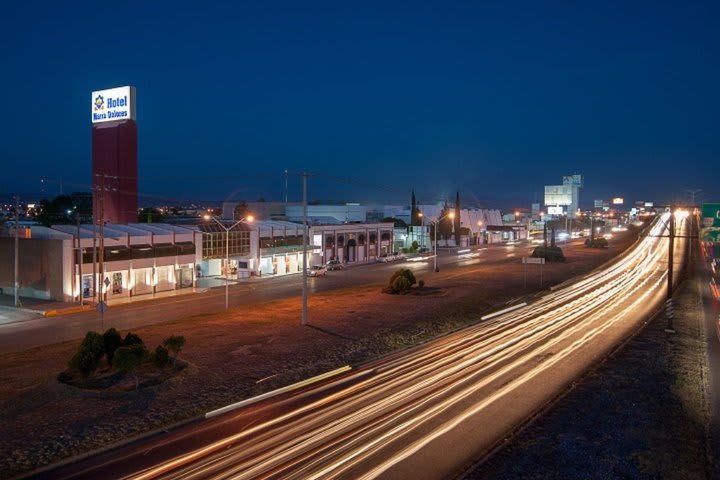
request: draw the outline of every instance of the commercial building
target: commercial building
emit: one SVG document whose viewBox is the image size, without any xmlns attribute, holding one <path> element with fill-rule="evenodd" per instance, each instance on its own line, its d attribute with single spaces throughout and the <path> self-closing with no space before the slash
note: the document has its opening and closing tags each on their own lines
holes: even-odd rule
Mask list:
<svg viewBox="0 0 720 480">
<path fill-rule="evenodd" d="M 544 198 L 544 202 L 547 209 L 547 214 L 551 216 L 558 216 L 567 215 L 568 218 L 574 218 L 579 208 L 579 192 L 583 185 L 583 179 L 582 175 L 574 175 L 564 176 L 562 185 L 550 185 L 544 187 L 545 194 Z"/>
<path fill-rule="evenodd" d="M 92 225 L 57 225 L 52 227 L 28 226 L 19 240 L 19 296 L 68 302 L 77 301 L 80 294 L 87 300 L 111 300 L 166 291 L 190 288 L 194 286 L 195 265 L 200 257 L 202 242 L 200 233 L 190 229 L 169 225 L 153 224 L 133 224 L 129 225 L 107 224 L 101 229 Z M 0 287 L 6 293 L 13 290 L 13 269 L 5 266 L 12 266 L 14 259 L 14 239 L 11 234 L 0 237 Z"/>
</svg>

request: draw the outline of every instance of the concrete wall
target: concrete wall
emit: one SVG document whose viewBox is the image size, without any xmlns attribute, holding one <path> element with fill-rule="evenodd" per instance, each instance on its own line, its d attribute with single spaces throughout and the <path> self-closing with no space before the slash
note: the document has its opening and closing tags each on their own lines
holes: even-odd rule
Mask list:
<svg viewBox="0 0 720 480">
<path fill-rule="evenodd" d="M 19 295 L 23 296 L 50 300 L 65 301 L 63 289 L 63 241 L 46 239 L 19 238 Z M 0 237 L 0 286 L 5 294 L 14 294 L 13 286 L 14 266 L 14 237 Z"/>
</svg>

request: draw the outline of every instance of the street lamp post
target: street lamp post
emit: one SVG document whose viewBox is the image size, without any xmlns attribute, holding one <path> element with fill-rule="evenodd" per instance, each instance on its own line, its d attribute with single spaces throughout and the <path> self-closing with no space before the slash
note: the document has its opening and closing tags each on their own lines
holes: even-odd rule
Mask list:
<svg viewBox="0 0 720 480">
<path fill-rule="evenodd" d="M 229 290 L 228 286 L 229 264 L 229 232 L 235 227 L 241 223 L 246 222 L 252 222 L 254 219 L 252 215 L 248 215 L 234 223 L 231 227 L 227 227 L 219 220 L 213 216 L 211 218 L 226 231 L 226 252 L 225 275 L 225 309 L 227 310 L 229 307 Z"/>
<path fill-rule="evenodd" d="M 417 215 L 420 217 L 421 221 L 421 247 L 424 247 L 424 217 L 423 213 L 418 211 Z"/>
<path fill-rule="evenodd" d="M 454 212 L 450 211 L 445 215 L 441 216 L 434 221 L 430 220 L 433 224 L 434 228 L 434 271 L 439 273 L 439 269 L 437 265 L 437 235 L 438 225 L 441 220 L 447 217 L 454 219 Z"/>
</svg>

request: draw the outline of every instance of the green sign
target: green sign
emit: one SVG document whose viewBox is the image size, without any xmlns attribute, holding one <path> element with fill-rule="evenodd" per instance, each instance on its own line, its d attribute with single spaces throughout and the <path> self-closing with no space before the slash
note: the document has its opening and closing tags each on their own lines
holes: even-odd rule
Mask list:
<svg viewBox="0 0 720 480">
<path fill-rule="evenodd" d="M 715 227 L 720 227 L 720 203 L 704 203 L 702 209 L 702 226 L 706 228 Z"/>
</svg>

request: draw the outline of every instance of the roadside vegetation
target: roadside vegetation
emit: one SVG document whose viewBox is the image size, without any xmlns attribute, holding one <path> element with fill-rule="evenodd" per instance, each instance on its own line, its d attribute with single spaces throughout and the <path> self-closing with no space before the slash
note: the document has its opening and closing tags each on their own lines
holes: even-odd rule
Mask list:
<svg viewBox="0 0 720 480">
<path fill-rule="evenodd" d="M 412 271 L 406 268 L 400 268 L 393 273 L 389 280 L 388 284 L 382 289 L 382 293 L 397 295 L 407 294 L 414 290 L 422 289 L 425 287 L 425 283 L 422 279 L 418 281 Z M 413 289 L 413 285 L 418 284 L 417 288 Z"/>
<path fill-rule="evenodd" d="M 132 385 L 134 389 L 161 383 L 186 366 L 183 362 L 178 365 L 177 358 L 185 343 L 185 338 L 181 336 L 171 336 L 167 338 L 150 353 L 139 336 L 129 331 L 123 339 L 115 328 L 111 328 L 102 334 L 92 331 L 88 332 L 68 364 L 69 368 L 58 375 L 58 381 L 84 389 L 111 389 L 128 390 L 127 376 L 133 379 Z M 173 353 L 171 369 L 169 368 L 170 360 L 169 351 Z"/>
</svg>

